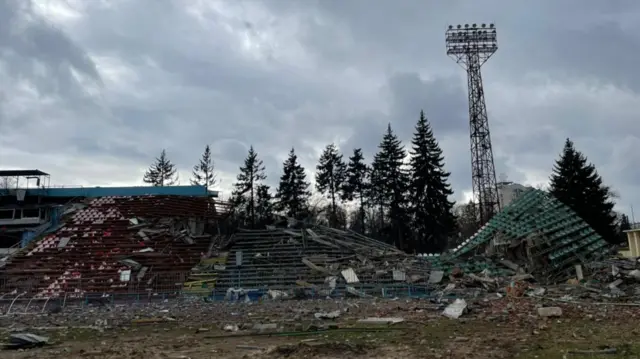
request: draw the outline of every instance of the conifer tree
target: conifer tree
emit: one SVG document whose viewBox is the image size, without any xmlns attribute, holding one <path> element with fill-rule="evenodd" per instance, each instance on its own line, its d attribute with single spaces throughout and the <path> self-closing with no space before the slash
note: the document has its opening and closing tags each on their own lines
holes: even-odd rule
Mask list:
<svg viewBox="0 0 640 359">
<path fill-rule="evenodd" d="M 389 124 L 386 132 L 379 146 L 379 152 L 374 156 L 374 160 L 372 166 L 372 190 L 378 198 L 377 201 L 380 208 L 388 210 L 389 226 L 389 233 L 395 244 L 399 249 L 406 250 L 413 250 L 405 245 L 410 229 L 408 225 L 409 217 L 407 210 L 407 191 L 409 187 L 409 177 L 404 165 L 404 161 L 406 154 L 404 147 L 401 142 L 393 132 Z"/>
<path fill-rule="evenodd" d="M 453 193 L 448 182 L 449 173 L 444 170 L 444 159 L 441 149 L 422 110 L 416 126 L 412 141 L 410 165 L 411 172 L 410 193 L 411 212 L 414 235 L 416 236 L 416 249 L 420 252 L 436 253 L 446 248 L 448 238 L 454 233 L 456 222 L 455 217 L 452 211 L 454 203 L 448 199 Z"/>
<path fill-rule="evenodd" d="M 587 162 L 587 158 L 580 152 L 576 150 L 572 141 L 567 138 L 562 154 L 555 164 L 551 178 L 550 191 L 556 198 L 571 208 L 600 235 L 607 241 L 611 243 L 617 243 L 620 237 L 616 234 L 616 217 L 613 211 L 614 204 L 611 198 L 611 192 L 609 187 L 603 185 L 602 179 L 596 170 L 593 164 Z"/>
<path fill-rule="evenodd" d="M 246 227 L 250 225 L 249 220 L 249 215 L 247 211 L 249 202 L 246 196 L 240 193 L 234 189 L 229 200 L 230 208 L 230 217 L 235 227 Z"/>
<path fill-rule="evenodd" d="M 369 182 L 369 174 L 370 170 L 364 160 L 363 154 L 361 148 L 355 148 L 348 162 L 345 176 L 345 180 L 342 191 L 343 199 L 349 201 L 358 200 L 359 204 L 357 216 L 359 224 L 358 227 L 361 233 L 365 233 L 365 203 Z"/>
<path fill-rule="evenodd" d="M 477 211 L 476 205 L 471 199 L 468 203 L 464 204 L 460 204 L 456 209 L 457 228 L 462 238 L 466 240 L 476 233 L 480 227 L 479 219 L 479 215 Z"/>
<path fill-rule="evenodd" d="M 210 146 L 207 144 L 200 160 L 198 164 L 194 166 L 192 173 L 191 184 L 194 185 L 199 185 L 203 186 L 208 189 L 212 188 L 217 182 L 215 173 L 214 172 L 214 162 L 211 155 Z"/>
<path fill-rule="evenodd" d="M 631 228 L 631 224 L 629 218 L 626 214 L 621 214 L 619 224 L 620 230 L 623 231 L 630 230 Z"/>
<path fill-rule="evenodd" d="M 338 202 L 343 197 L 339 194 L 343 188 L 346 174 L 346 166 L 343 160 L 343 157 L 338 150 L 335 144 L 329 144 L 325 149 L 321 155 L 316 170 L 316 190 L 327 197 L 331 201 L 329 215 L 329 222 L 330 226 L 336 227 L 338 220 Z"/>
<path fill-rule="evenodd" d="M 142 181 L 155 187 L 170 186 L 175 185 L 178 181 L 178 174 L 175 166 L 168 158 L 164 149 L 163 149 L 159 157 L 156 158 L 154 162 L 145 173 Z"/>
<path fill-rule="evenodd" d="M 256 226 L 256 194 L 260 184 L 266 179 L 265 168 L 263 161 L 258 158 L 258 154 L 251 145 L 243 165 L 240 168 L 240 172 L 237 177 L 232 194 L 232 205 L 237 205 L 243 207 L 237 207 L 237 213 L 245 213 L 244 223 L 252 228 Z"/>
<path fill-rule="evenodd" d="M 375 225 L 371 225 L 370 231 L 376 239 L 384 239 L 382 231 L 386 226 L 386 218 L 385 214 L 387 210 L 387 202 L 388 196 L 385 192 L 387 186 L 385 183 L 385 177 L 383 176 L 383 172 L 386 167 L 378 152 L 374 156 L 371 166 L 369 176 L 369 185 L 366 191 L 367 204 L 372 208 L 372 213 L 374 216 Z"/>
<path fill-rule="evenodd" d="M 620 236 L 619 242 L 623 243 L 627 241 L 627 234 L 624 232 L 631 229 L 631 224 L 629 220 L 629 217 L 625 214 L 621 214 L 620 217 L 618 224 L 619 238 Z"/>
<path fill-rule="evenodd" d="M 287 159 L 283 164 L 283 173 L 281 177 L 279 185 L 276 192 L 277 209 L 283 212 L 288 217 L 299 219 L 306 217 L 308 210 L 308 202 L 310 195 L 308 188 L 309 184 L 306 180 L 306 176 L 304 168 L 299 164 L 297 156 L 294 149 L 292 148 Z"/>
<path fill-rule="evenodd" d="M 274 208 L 273 199 L 268 185 L 261 184 L 257 186 L 256 199 L 256 205 L 255 209 L 257 221 L 257 225 L 260 227 L 273 224 L 274 220 Z"/>
</svg>

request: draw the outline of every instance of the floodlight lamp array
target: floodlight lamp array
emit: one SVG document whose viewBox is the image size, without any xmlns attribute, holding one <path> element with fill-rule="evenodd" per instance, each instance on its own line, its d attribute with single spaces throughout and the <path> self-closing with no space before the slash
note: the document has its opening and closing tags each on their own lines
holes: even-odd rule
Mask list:
<svg viewBox="0 0 640 359">
<path fill-rule="evenodd" d="M 454 26 L 450 25 L 446 33 L 447 55 L 461 55 L 473 53 L 489 55 L 497 51 L 497 34 L 494 24 L 481 24 L 478 28 L 477 24 L 468 25 L 470 24 L 460 25 Z"/>
<path fill-rule="evenodd" d="M 495 27 L 496 26 L 492 23 L 488 25 L 489 30 L 490 29 L 494 29 Z M 487 24 L 484 23 L 480 25 L 480 28 L 484 29 L 487 28 Z M 459 24 L 455 27 L 458 29 L 462 29 L 463 25 Z M 471 28 L 474 29 L 478 27 L 477 24 L 473 24 L 472 23 Z M 465 24 L 463 28 L 468 29 L 470 27 L 469 24 Z M 453 25 L 449 25 L 449 29 L 451 30 L 455 28 L 454 27 Z"/>
</svg>

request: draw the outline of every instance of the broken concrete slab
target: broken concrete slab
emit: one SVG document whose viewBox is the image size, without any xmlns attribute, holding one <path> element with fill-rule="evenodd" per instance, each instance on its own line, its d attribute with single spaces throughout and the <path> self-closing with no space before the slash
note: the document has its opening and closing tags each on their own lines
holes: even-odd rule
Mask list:
<svg viewBox="0 0 640 359">
<path fill-rule="evenodd" d="M 338 318 L 341 314 L 342 312 L 339 310 L 334 310 L 336 311 L 326 312 L 318 312 L 314 314 L 314 317 L 318 319 L 334 319 Z"/>
<path fill-rule="evenodd" d="M 432 284 L 436 284 L 440 283 L 443 279 L 445 274 L 444 271 L 438 270 L 434 270 L 433 272 L 432 270 L 429 276 L 428 283 Z"/>
<path fill-rule="evenodd" d="M 463 299 L 458 298 L 451 304 L 446 307 L 442 314 L 447 317 L 453 319 L 457 319 L 463 315 L 467 308 L 467 302 Z"/>
<path fill-rule="evenodd" d="M 539 307 L 537 311 L 539 316 L 542 317 L 561 317 L 563 313 L 562 308 L 558 307 Z"/>
<path fill-rule="evenodd" d="M 364 324 L 368 324 L 389 325 L 404 322 L 404 318 L 398 317 L 371 317 L 367 318 L 358 320 L 358 323 Z"/>
</svg>

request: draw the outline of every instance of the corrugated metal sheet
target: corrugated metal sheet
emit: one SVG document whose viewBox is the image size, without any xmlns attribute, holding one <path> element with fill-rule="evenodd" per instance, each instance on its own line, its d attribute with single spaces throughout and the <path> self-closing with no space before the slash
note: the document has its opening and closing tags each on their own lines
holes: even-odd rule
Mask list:
<svg viewBox="0 0 640 359">
<path fill-rule="evenodd" d="M 62 237 L 60 240 L 59 244 L 58 242 L 58 248 L 64 248 L 68 244 L 71 239 L 70 237 Z"/>
<path fill-rule="evenodd" d="M 346 282 L 350 284 L 353 283 L 359 283 L 359 280 L 355 272 L 352 268 L 349 268 L 342 271 L 341 272 L 342 275 Z"/>
<path fill-rule="evenodd" d="M 393 279 L 396 281 L 405 281 L 406 279 L 406 273 L 403 271 L 394 269 L 393 272 Z"/>
</svg>

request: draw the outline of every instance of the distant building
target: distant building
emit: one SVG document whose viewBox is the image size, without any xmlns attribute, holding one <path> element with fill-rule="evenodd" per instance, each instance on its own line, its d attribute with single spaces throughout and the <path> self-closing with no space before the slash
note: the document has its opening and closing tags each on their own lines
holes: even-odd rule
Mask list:
<svg viewBox="0 0 640 359">
<path fill-rule="evenodd" d="M 635 258 L 640 256 L 640 229 L 632 228 L 632 229 L 625 231 L 627 235 L 628 247 L 621 250 L 618 252 L 624 257 L 631 258 Z"/>
<path fill-rule="evenodd" d="M 507 206 L 517 198 L 523 194 L 526 190 L 534 188 L 530 186 L 525 186 L 520 184 L 508 181 L 503 181 L 497 183 L 498 192 L 501 209 Z"/>
</svg>

